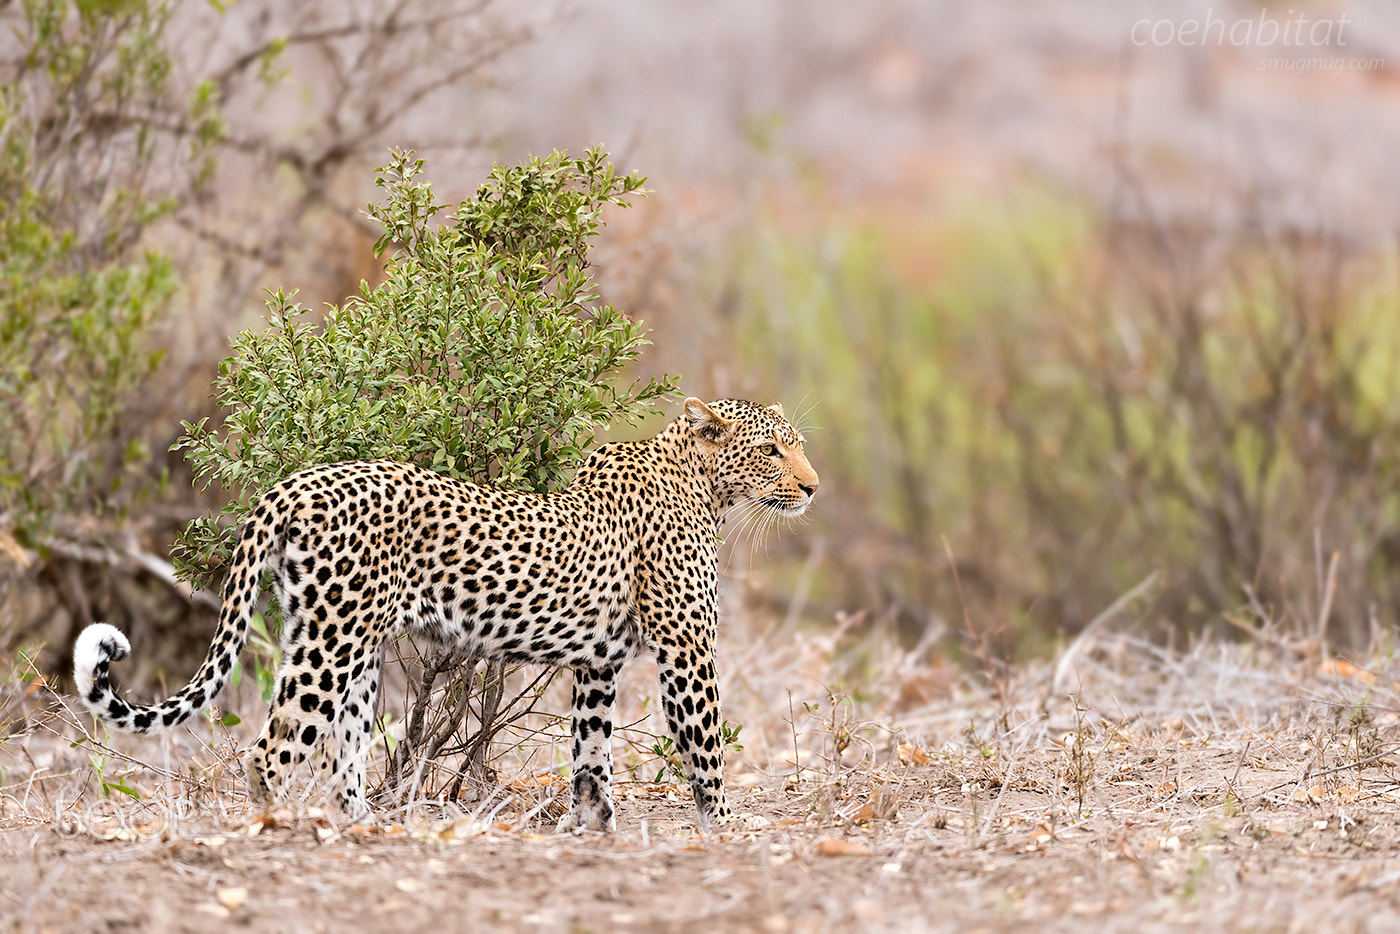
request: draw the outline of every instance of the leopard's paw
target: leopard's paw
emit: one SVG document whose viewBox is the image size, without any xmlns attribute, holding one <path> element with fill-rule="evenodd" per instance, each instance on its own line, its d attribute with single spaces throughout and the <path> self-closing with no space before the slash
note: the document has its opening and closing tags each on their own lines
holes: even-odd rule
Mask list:
<svg viewBox="0 0 1400 934">
<path fill-rule="evenodd" d="M 770 826 L 772 822 L 762 815 L 744 812 L 730 812 L 715 819 L 714 824 L 716 830 L 743 831 L 753 831 L 762 829 Z"/>
<path fill-rule="evenodd" d="M 611 833 L 615 831 L 615 819 L 611 808 L 607 808 L 606 816 L 600 812 L 589 814 L 582 813 L 579 809 L 572 809 L 556 824 L 556 832 L 578 834 L 588 832 Z"/>
</svg>

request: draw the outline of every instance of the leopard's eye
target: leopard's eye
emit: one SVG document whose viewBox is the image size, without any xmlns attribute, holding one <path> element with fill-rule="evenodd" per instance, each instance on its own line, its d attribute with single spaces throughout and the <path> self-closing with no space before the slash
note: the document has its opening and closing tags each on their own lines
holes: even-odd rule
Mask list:
<svg viewBox="0 0 1400 934">
<path fill-rule="evenodd" d="M 768 443 L 761 447 L 761 451 L 764 455 L 772 457 L 778 456 L 779 451 L 776 444 Z"/>
</svg>

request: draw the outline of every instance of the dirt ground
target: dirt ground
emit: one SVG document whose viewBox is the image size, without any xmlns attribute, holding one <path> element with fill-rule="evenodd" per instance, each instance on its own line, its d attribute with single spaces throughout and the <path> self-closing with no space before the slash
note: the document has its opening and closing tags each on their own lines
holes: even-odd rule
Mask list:
<svg viewBox="0 0 1400 934">
<path fill-rule="evenodd" d="M 902 712 L 878 699 L 851 702 L 849 721 L 773 714 L 797 750 L 760 735 L 731 765 L 730 794 L 739 811 L 766 819 L 767 826 L 705 835 L 696 832 L 690 803 L 679 785 L 620 781 L 618 831 L 612 836 L 555 834 L 558 782 L 527 791 L 518 779 L 494 805 L 425 807 L 363 827 L 314 810 L 263 816 L 247 807 L 235 776 L 202 786 L 165 751 L 99 770 L 56 732 L 35 728 L 0 745 L 0 929 L 18 931 L 388 930 L 585 931 L 1380 931 L 1400 930 L 1400 729 L 1400 698 L 1385 659 L 1360 667 L 1211 644 L 1175 654 L 1121 639 L 1076 661 L 1073 693 L 1059 691 L 1070 669 L 1024 670 L 1002 686 L 965 684 Z M 118 781 L 140 796 L 98 789 L 101 780 Z M 206 748 L 205 763 L 225 761 Z"/>
<path fill-rule="evenodd" d="M 257 931 L 418 930 L 444 918 L 453 930 L 682 931 L 901 931 L 1045 929 L 1139 930 L 1376 931 L 1400 929 L 1400 856 L 1391 795 L 1377 794 L 1364 801 L 1272 804 L 1268 799 L 1234 810 L 1219 803 L 1218 787 L 1232 777 L 1237 755 L 1203 750 L 1181 769 L 1216 785 L 1151 806 L 1142 784 L 1124 780 L 1096 801 L 1095 815 L 1053 827 L 1035 817 L 1049 811 L 1044 794 L 1029 790 L 960 794 L 936 766 L 911 767 L 904 783 L 928 789 L 923 797 L 901 803 L 897 818 L 812 828 L 792 799 L 756 790 L 742 796 L 742 806 L 776 822 L 771 830 L 704 836 L 693 833 L 688 804 L 632 798 L 620 809 L 620 832 L 607 838 L 451 825 L 337 833 L 312 817 L 275 826 L 195 821 L 171 833 L 156 819 L 125 836 L 115 825 L 93 832 L 55 824 L 8 828 L 0 838 L 0 869 L 8 928 L 16 930 L 208 930 L 221 920 Z M 1277 782 L 1278 772 L 1242 767 L 1237 787 L 1246 798 Z"/>
</svg>

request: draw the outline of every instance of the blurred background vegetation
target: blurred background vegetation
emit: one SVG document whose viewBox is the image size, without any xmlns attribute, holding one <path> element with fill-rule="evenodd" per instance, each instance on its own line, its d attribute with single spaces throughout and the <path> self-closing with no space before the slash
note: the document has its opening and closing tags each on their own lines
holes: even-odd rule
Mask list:
<svg viewBox="0 0 1400 934">
<path fill-rule="evenodd" d="M 80 627 L 101 618 L 134 634 L 134 682 L 185 676 L 213 630 L 208 597 L 174 580 L 167 556 L 176 531 L 229 493 L 195 494 L 188 465 L 168 451 L 186 421 L 222 417 L 208 394 L 231 334 L 260 324 L 265 289 L 296 289 L 308 308 L 339 303 L 382 277 L 374 224 L 360 214 L 391 145 L 427 156 L 441 200 L 466 198 L 499 160 L 602 143 L 622 170 L 645 173 L 652 196 L 635 211 L 610 216 L 593 268 L 606 300 L 653 330 L 636 376 L 679 373 L 686 393 L 780 401 L 803 422 L 824 492 L 809 522 L 731 544 L 725 571 L 733 595 L 776 618 L 890 631 L 910 645 L 949 635 L 948 649 L 981 659 L 1043 655 L 1148 579 L 1128 615 L 1163 642 L 1208 629 L 1339 648 L 1385 641 L 1400 612 L 1400 265 L 1397 261 L 1400 29 L 1384 0 L 1349 3 L 1348 43 L 1308 49 L 1310 56 L 1359 64 L 1297 70 L 1263 65 L 1278 50 L 1249 46 L 1134 45 L 1134 22 L 1215 14 L 1237 19 L 1292 15 L 1259 3 L 985 2 L 722 2 L 695 8 L 630 0 L 569 4 L 375 0 L 329 3 L 0 0 L 0 649 L 43 643 L 55 672 Z M 1336 3 L 1294 3 L 1314 18 L 1341 15 Z"/>
</svg>

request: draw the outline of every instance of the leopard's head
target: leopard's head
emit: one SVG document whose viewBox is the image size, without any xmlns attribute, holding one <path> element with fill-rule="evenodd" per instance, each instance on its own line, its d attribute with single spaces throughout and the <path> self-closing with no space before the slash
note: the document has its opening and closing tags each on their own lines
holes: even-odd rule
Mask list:
<svg viewBox="0 0 1400 934">
<path fill-rule="evenodd" d="M 715 457 L 715 495 L 721 510 L 748 504 L 785 517 L 801 516 L 811 503 L 819 484 L 818 476 L 803 452 L 804 437 L 786 419 L 780 404 L 765 407 L 751 402 L 729 399 L 708 403 L 692 396 L 683 405 L 684 418 L 690 431 Z"/>
</svg>

